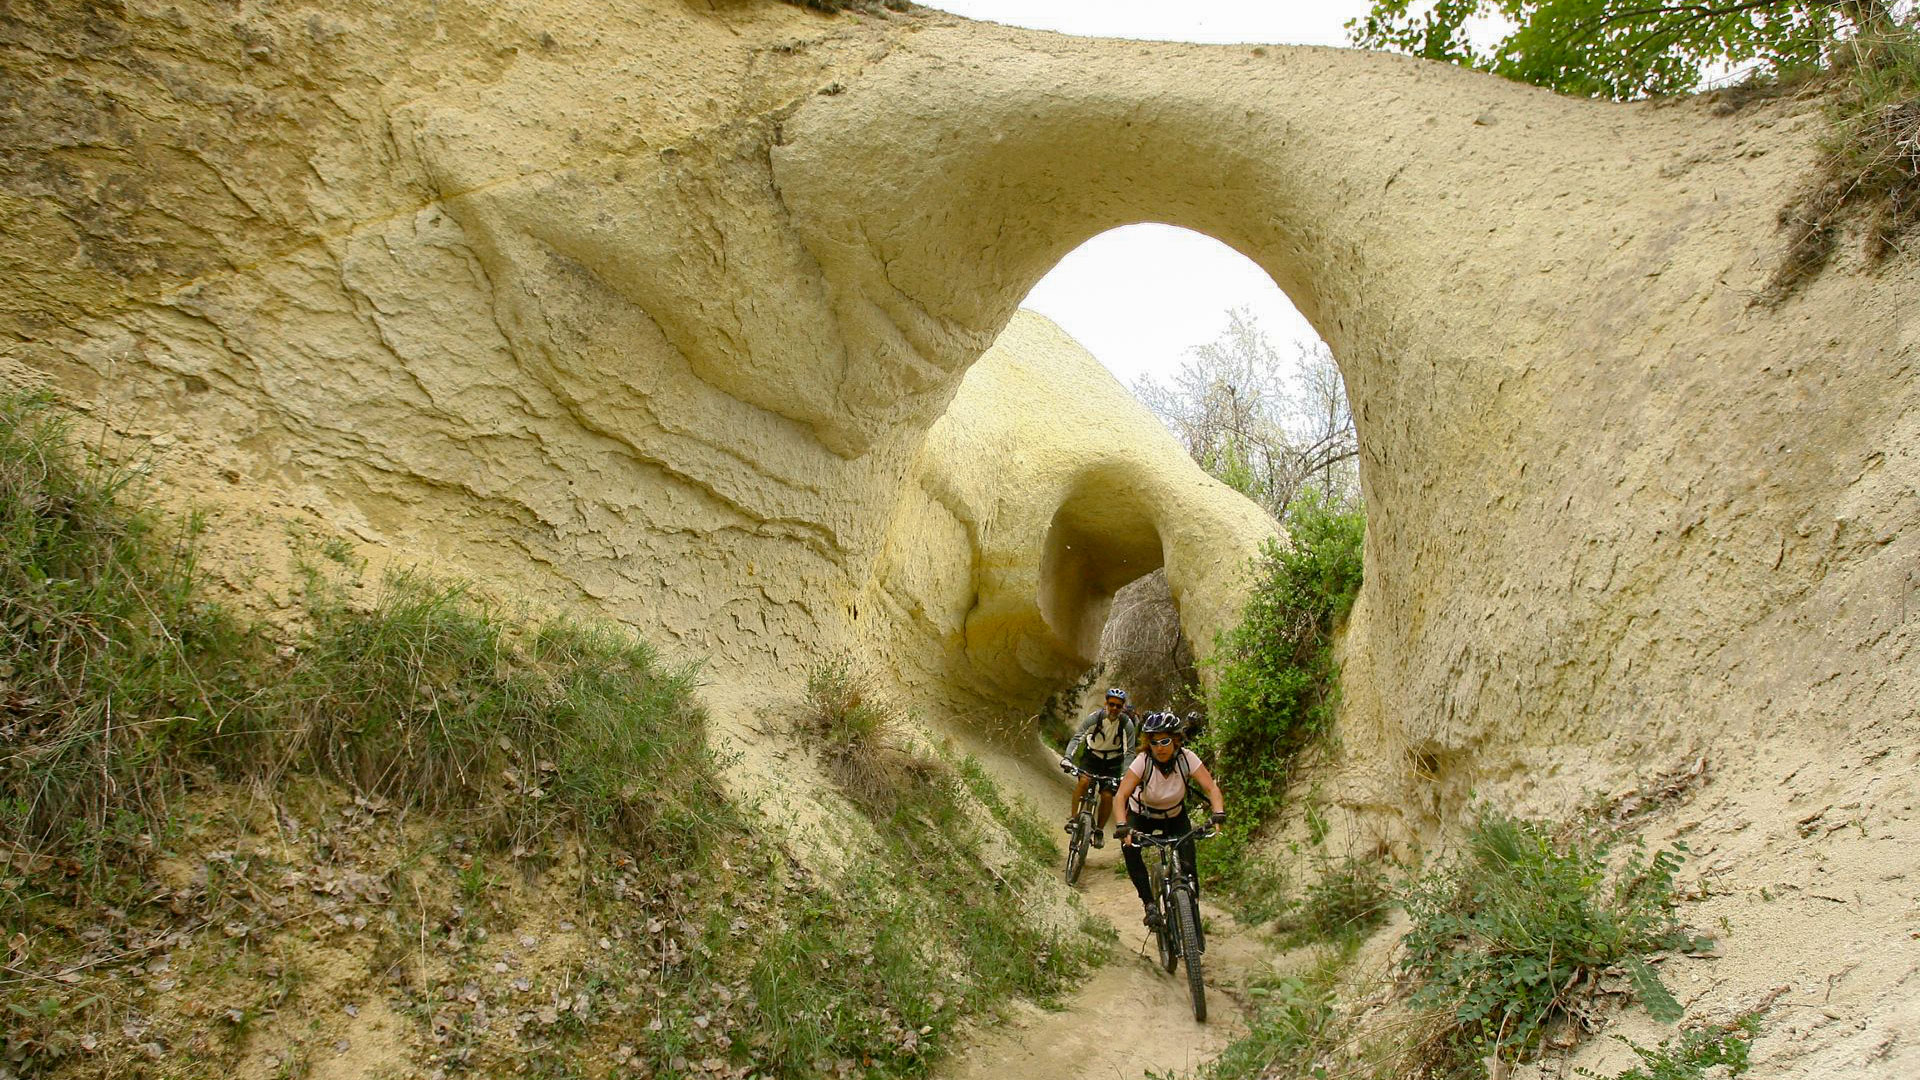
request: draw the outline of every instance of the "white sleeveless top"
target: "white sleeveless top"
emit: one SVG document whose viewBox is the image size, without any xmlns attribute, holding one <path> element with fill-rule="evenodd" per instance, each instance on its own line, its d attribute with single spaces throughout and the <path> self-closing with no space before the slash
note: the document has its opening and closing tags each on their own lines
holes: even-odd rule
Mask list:
<svg viewBox="0 0 1920 1080">
<path fill-rule="evenodd" d="M 1196 753 L 1182 747 L 1172 769 L 1163 773 L 1160 769 L 1150 766 L 1147 752 L 1138 754 L 1127 770 L 1137 778 L 1138 785 L 1129 800 L 1128 812 L 1144 809 L 1164 816 L 1175 811 L 1185 800 L 1187 792 L 1187 777 L 1203 766 Z M 1185 769 L 1179 766 L 1184 761 Z"/>
</svg>

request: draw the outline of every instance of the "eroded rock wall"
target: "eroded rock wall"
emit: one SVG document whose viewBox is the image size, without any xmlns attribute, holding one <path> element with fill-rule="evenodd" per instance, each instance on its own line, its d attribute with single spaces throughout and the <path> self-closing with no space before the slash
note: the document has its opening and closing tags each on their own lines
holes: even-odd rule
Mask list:
<svg viewBox="0 0 1920 1080">
<path fill-rule="evenodd" d="M 1847 259 L 1777 310 L 1752 303 L 1776 256 L 1772 217 L 1811 159 L 1818 107 L 1789 101 L 1722 116 L 1705 103 L 1623 106 L 1577 101 L 1432 64 L 1335 50 L 1075 41 L 937 16 L 829 17 L 771 3 L 525 3 L 95 5 L 13 16 L 5 23 L 7 251 L 0 255 L 0 310 L 11 377 L 52 380 L 127 437 L 170 440 L 157 466 L 256 551 L 278 546 L 288 517 L 515 591 L 605 611 L 712 665 L 716 687 L 786 685 L 819 650 L 855 646 L 956 711 L 1022 715 L 1091 651 L 1112 588 L 1164 562 L 1191 641 L 1203 649 L 1231 610 L 1238 564 L 1266 527 L 1187 466 L 1051 328 L 1013 315 L 1027 288 L 1073 245 L 1107 227 L 1149 219 L 1190 226 L 1229 242 L 1266 268 L 1330 342 L 1348 383 L 1364 447 L 1368 580 L 1347 639 L 1347 772 L 1329 791 L 1411 836 L 1475 784 L 1546 781 L 1557 759 L 1626 774 L 1656 750 L 1733 734 L 1913 723 L 1918 549 L 1913 265 L 1870 271 Z"/>
</svg>

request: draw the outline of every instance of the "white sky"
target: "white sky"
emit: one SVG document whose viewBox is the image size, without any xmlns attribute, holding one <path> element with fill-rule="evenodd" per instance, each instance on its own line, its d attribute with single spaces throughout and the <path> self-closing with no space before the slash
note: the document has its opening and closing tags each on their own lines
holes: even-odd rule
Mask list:
<svg viewBox="0 0 1920 1080">
<path fill-rule="evenodd" d="M 1243 255 L 1204 235 L 1164 225 L 1142 224 L 1104 232 L 1071 253 L 1034 288 L 1022 305 L 1052 318 L 1131 388 L 1138 375 L 1152 371 L 1164 381 L 1190 348 L 1213 341 L 1225 327 L 1228 307 L 1248 306 L 1283 358 L 1294 354 L 1290 341 L 1317 342 L 1317 335 L 1268 276 Z M 1346 45 L 1343 23 L 1368 11 L 1368 0 L 1012 0 L 920 0 L 928 6 L 971 18 L 1079 35 L 1210 43 Z"/>
</svg>

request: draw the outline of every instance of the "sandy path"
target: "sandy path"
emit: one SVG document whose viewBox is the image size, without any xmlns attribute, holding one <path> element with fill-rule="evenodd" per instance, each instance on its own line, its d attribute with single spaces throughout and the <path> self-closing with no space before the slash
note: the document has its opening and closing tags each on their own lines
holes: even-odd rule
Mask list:
<svg viewBox="0 0 1920 1080">
<path fill-rule="evenodd" d="M 1103 850 L 1092 851 L 1078 886 L 1090 911 L 1111 921 L 1121 935 L 1116 957 L 1092 975 L 1059 1012 L 1024 1003 L 1011 1007 L 1002 1021 L 979 1030 L 935 1072 L 943 1080 L 1006 1080 L 1010 1077 L 1045 1077 L 1051 1080 L 1138 1080 L 1146 1070 L 1184 1074 L 1214 1054 L 1243 1029 L 1242 989 L 1250 973 L 1272 962 L 1272 953 L 1238 928 L 1228 914 L 1203 903 L 1208 946 L 1203 967 L 1209 987 L 1207 1023 L 1197 1024 L 1190 1013 L 1184 967 L 1169 976 L 1158 967 L 1137 898 L 1123 870 L 1117 844 L 1110 840 Z"/>
</svg>

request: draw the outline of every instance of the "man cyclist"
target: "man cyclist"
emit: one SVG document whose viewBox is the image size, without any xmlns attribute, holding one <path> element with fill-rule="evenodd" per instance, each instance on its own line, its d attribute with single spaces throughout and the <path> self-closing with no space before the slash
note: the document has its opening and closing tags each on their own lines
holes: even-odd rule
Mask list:
<svg viewBox="0 0 1920 1080">
<path fill-rule="evenodd" d="M 1225 820 L 1223 793 L 1200 758 L 1182 745 L 1184 722 L 1171 712 L 1149 714 L 1140 726 L 1143 751 L 1130 763 L 1114 796 L 1120 807 L 1114 833 L 1121 840 L 1128 874 L 1143 904 L 1146 925 L 1157 928 L 1162 917 L 1151 889 L 1145 860 L 1137 844 L 1129 839 L 1129 832 L 1139 830 L 1160 837 L 1183 836 L 1192 830 L 1187 805 L 1189 779 L 1201 788 L 1212 808 L 1211 823 L 1216 827 Z M 1183 866 L 1194 872 L 1194 840 L 1190 837 L 1177 847 Z"/>
<path fill-rule="evenodd" d="M 1124 689 L 1115 687 L 1106 691 L 1103 708 L 1092 713 L 1081 723 L 1064 750 L 1059 763 L 1064 772 L 1078 767 L 1083 772 L 1075 788 L 1066 827 L 1070 830 L 1087 787 L 1095 778 L 1114 779 L 1119 777 L 1132 737 L 1136 718 L 1126 709 L 1128 696 Z M 1096 826 L 1091 835 L 1091 845 L 1096 848 L 1104 847 L 1103 831 L 1112 811 L 1112 794 L 1102 789 Z"/>
</svg>

